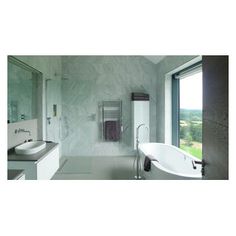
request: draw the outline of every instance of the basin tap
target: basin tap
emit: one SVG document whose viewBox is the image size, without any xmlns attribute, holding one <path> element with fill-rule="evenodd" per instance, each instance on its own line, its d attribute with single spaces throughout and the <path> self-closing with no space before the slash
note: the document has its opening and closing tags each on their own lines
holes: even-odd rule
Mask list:
<svg viewBox="0 0 236 236">
<path fill-rule="evenodd" d="M 15 131 L 16 135 L 18 133 L 22 133 L 22 132 L 30 134 L 28 135 L 31 136 L 31 134 L 30 130 L 27 130 L 19 128 L 20 129 L 16 129 Z"/>
</svg>

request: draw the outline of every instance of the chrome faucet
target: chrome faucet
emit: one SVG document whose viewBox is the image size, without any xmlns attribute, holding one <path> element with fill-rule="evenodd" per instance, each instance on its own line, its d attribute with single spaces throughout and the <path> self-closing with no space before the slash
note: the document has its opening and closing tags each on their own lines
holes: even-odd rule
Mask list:
<svg viewBox="0 0 236 236">
<path fill-rule="evenodd" d="M 141 124 L 137 127 L 136 132 L 136 148 L 138 151 L 139 139 L 139 130 L 142 126 L 146 126 L 147 131 L 148 129 L 148 128 L 145 124 Z"/>
<path fill-rule="evenodd" d="M 200 161 L 192 160 L 192 163 L 193 169 L 197 169 L 196 163 L 197 164 L 201 165 L 201 171 L 203 177 L 205 174 L 205 170 L 206 162 L 204 160 Z"/>
<path fill-rule="evenodd" d="M 30 137 L 31 135 L 31 134 L 30 130 L 27 130 L 19 128 L 20 129 L 16 129 L 15 131 L 15 134 L 24 132 L 29 134 Z"/>
<path fill-rule="evenodd" d="M 135 178 L 138 179 L 142 179 L 141 175 L 140 174 L 141 169 L 142 167 L 140 161 L 139 148 L 138 150 L 139 144 L 139 130 L 142 126 L 146 126 L 146 127 L 148 131 L 148 127 L 144 124 L 141 124 L 137 127 L 136 132 L 136 149 L 137 153 L 136 158 L 136 174 Z"/>
</svg>

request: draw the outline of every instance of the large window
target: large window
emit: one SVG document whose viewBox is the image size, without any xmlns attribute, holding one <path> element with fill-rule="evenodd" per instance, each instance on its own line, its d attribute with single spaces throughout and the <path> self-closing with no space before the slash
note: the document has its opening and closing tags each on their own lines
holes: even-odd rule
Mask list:
<svg viewBox="0 0 236 236">
<path fill-rule="evenodd" d="M 172 91 L 172 143 L 177 146 L 196 157 L 200 159 L 202 158 L 202 74 L 201 65 L 202 64 L 198 63 L 192 66 L 173 75 L 172 86 L 173 90 Z"/>
</svg>

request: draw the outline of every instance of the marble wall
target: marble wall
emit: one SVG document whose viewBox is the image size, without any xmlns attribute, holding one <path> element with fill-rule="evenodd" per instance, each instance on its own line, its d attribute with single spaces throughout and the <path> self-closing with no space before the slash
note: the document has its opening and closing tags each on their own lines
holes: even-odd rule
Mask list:
<svg viewBox="0 0 236 236">
<path fill-rule="evenodd" d="M 13 123 L 9 123 L 8 126 L 8 150 L 22 143 L 27 140 L 31 139 L 36 140 L 38 139 L 37 125 L 37 119 L 30 119 L 32 120 L 21 121 Z M 17 133 L 14 131 L 19 129 L 24 129 L 31 132 L 29 133 L 31 134 L 23 132 L 19 133 Z"/>
<path fill-rule="evenodd" d="M 150 104 L 150 137 L 151 141 L 156 141 L 156 65 L 152 63 L 143 57 L 139 56 L 62 56 L 62 67 L 63 75 L 61 92 L 62 90 L 62 154 L 65 156 L 104 156 L 128 155 L 133 154 L 131 135 L 131 102 L 130 100 L 131 92 L 144 92 L 149 93 L 151 97 Z M 124 129 L 120 142 L 103 142 L 100 137 L 100 118 L 99 105 L 102 100 L 122 100 L 123 120 Z"/>
</svg>

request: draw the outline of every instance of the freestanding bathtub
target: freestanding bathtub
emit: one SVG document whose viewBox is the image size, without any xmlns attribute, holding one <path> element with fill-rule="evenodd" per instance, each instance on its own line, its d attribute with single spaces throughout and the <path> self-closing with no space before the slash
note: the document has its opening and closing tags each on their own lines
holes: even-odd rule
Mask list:
<svg viewBox="0 0 236 236">
<path fill-rule="evenodd" d="M 202 166 L 198 164 L 194 164 L 194 161 L 200 161 L 197 158 L 174 146 L 161 143 L 143 143 L 139 145 L 139 151 L 141 158 L 142 163 L 144 163 L 144 159 L 146 156 L 156 160 L 157 161 L 151 161 L 151 170 L 148 172 L 143 171 L 144 178 L 148 180 L 149 179 L 171 180 L 186 179 L 202 179 L 201 168 Z"/>
</svg>

